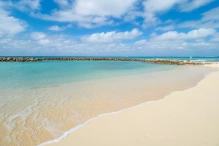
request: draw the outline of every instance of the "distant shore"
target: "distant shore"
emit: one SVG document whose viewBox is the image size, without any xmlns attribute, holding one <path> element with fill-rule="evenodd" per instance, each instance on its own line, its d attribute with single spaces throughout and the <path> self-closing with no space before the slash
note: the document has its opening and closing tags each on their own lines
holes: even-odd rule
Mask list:
<svg viewBox="0 0 219 146">
<path fill-rule="evenodd" d="M 211 146 L 219 144 L 219 118 L 218 114 L 219 110 L 218 104 L 219 100 L 219 93 L 218 89 L 219 83 L 219 72 L 217 71 L 208 75 L 195 87 L 182 91 L 175 92 L 158 101 L 151 102 L 147 102 L 136 107 L 130 108 L 114 114 L 105 115 L 93 120 L 83 127 L 71 133 L 60 141 L 44 145 L 49 146 L 67 146 L 76 145 L 85 146 L 89 145 L 102 146 L 110 146 L 114 145 L 125 146 L 134 146 L 132 145 L 143 146 L 147 145 L 152 146 L 164 145 L 169 146 Z M 218 65 L 213 65 L 218 68 Z"/>
<path fill-rule="evenodd" d="M 43 58 L 25 57 L 0 57 L 0 62 L 33 62 L 50 61 L 131 61 L 142 62 L 159 64 L 163 64 L 178 65 L 202 65 L 213 64 L 214 62 L 192 61 L 193 60 L 182 60 L 164 59 L 144 59 L 126 58 L 119 58 L 101 57 L 102 58 L 94 57 L 55 57 Z"/>
</svg>

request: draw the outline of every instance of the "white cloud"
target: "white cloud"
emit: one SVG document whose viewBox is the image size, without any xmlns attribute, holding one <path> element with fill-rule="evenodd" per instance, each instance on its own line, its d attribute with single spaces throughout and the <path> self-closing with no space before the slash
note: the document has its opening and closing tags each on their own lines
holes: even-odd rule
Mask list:
<svg viewBox="0 0 219 146">
<path fill-rule="evenodd" d="M 48 39 L 40 39 L 38 42 L 39 44 L 44 45 L 50 44 L 51 41 Z"/>
<path fill-rule="evenodd" d="M 5 55 L 69 55 L 109 55 L 118 55 L 129 56 L 142 55 L 140 56 L 147 55 L 145 56 L 154 55 L 158 56 L 161 55 L 174 55 L 176 54 L 184 56 L 187 55 L 213 55 L 219 53 L 219 49 L 218 48 L 219 42 L 214 41 L 208 41 L 204 39 L 197 39 L 198 41 L 189 41 L 181 39 L 161 40 L 152 39 L 144 40 L 140 40 L 134 43 L 123 43 L 119 41 L 114 41 L 106 43 L 92 42 L 77 41 L 71 38 L 73 36 L 63 35 L 51 35 L 40 32 L 35 32 L 29 35 L 32 36 L 28 39 L 20 37 L 16 39 L 9 38 L 5 38 L 0 39 L 0 54 Z"/>
<path fill-rule="evenodd" d="M 199 29 L 190 31 L 187 33 L 180 33 L 176 31 L 170 31 L 154 37 L 153 39 L 156 40 L 187 40 L 191 39 L 192 40 L 196 39 L 205 38 L 205 37 L 213 35 L 215 32 L 216 34 L 216 30 L 212 29 L 201 28 Z"/>
<path fill-rule="evenodd" d="M 162 0 L 164 1 L 158 0 L 146 0 L 143 2 L 144 10 L 144 18 L 145 16 L 144 25 L 142 26 L 146 27 L 155 26 L 160 23 L 160 21 L 158 17 L 159 14 L 166 12 L 175 7 L 179 7 L 180 11 L 191 11 L 198 8 L 210 3 L 211 2 L 215 0 Z"/>
<path fill-rule="evenodd" d="M 30 35 L 30 36 L 34 41 L 38 43 L 38 45 L 49 45 L 51 43 L 55 43 L 51 41 L 45 33 L 41 32 L 32 32 Z"/>
<path fill-rule="evenodd" d="M 145 19 L 144 26 L 146 27 L 156 25 L 158 24 L 160 20 L 159 19 L 157 16 L 157 13 L 159 13 L 167 11 L 173 7 L 175 5 L 181 1 L 179 0 L 167 0 L 163 1 L 159 0 L 146 0 L 143 2 L 144 10 L 144 15 Z"/>
<path fill-rule="evenodd" d="M 180 3 L 181 0 L 167 0 L 163 1 L 157 0 L 145 0 L 143 3 L 145 11 L 147 12 L 151 12 L 154 13 L 159 12 L 166 11 L 173 7 L 175 4 Z"/>
<path fill-rule="evenodd" d="M 218 18 L 219 11 L 219 7 L 212 9 L 202 14 L 202 18 L 199 20 L 197 20 L 187 21 L 179 24 L 178 27 L 183 28 L 219 28 L 219 16 Z"/>
<path fill-rule="evenodd" d="M 48 29 L 52 31 L 62 31 L 66 29 L 73 27 L 71 26 L 73 25 L 69 24 L 68 25 L 60 27 L 61 26 L 56 25 L 50 26 Z"/>
<path fill-rule="evenodd" d="M 218 13 L 219 15 L 219 7 L 212 9 L 202 14 L 203 16 L 202 20 L 204 21 L 213 20 L 219 20 Z"/>
<path fill-rule="evenodd" d="M 41 19 L 62 22 L 73 22 L 77 24 L 82 27 L 91 28 L 106 25 L 111 25 L 115 24 L 115 19 L 123 21 L 127 21 L 131 22 L 136 25 L 142 25 L 142 22 L 136 21 L 136 18 L 140 17 L 144 18 L 143 26 L 146 27 L 155 26 L 161 23 L 159 16 L 172 9 L 178 10 L 182 12 L 189 11 L 199 8 L 210 3 L 215 0 L 163 0 L 165 1 L 157 0 L 109 0 L 111 1 L 95 0 L 52 0 L 59 6 L 55 9 L 51 10 L 51 14 L 44 14 L 40 13 L 41 3 L 42 0 L 21 0 L 17 1 L 11 0 L 6 1 L 0 1 L 0 7 L 13 8 L 28 12 L 30 13 L 30 15 Z M 65 29 L 58 26 L 54 26 L 48 29 L 59 31 Z M 215 9 L 215 11 L 211 13 L 219 13 Z M 211 14 L 205 14 L 209 16 Z M 216 15 L 211 17 L 217 17 Z M 161 30 L 163 28 L 157 28 Z"/>
<path fill-rule="evenodd" d="M 106 1 L 100 0 L 76 0 L 74 9 L 76 13 L 77 14 L 83 16 L 87 16 L 91 15 L 96 16 L 108 16 L 119 17 L 125 13 L 126 13 L 129 8 L 131 8 L 135 1 L 136 0 L 119 0 L 121 1 L 115 0 Z"/>
<path fill-rule="evenodd" d="M 69 5 L 69 0 L 52 0 L 59 5 L 61 7 L 65 7 Z"/>
<path fill-rule="evenodd" d="M 30 34 L 30 38 L 33 39 L 31 40 L 38 44 L 38 46 L 51 47 L 60 47 L 62 46 L 57 44 L 60 44 L 62 42 L 66 42 L 66 39 L 65 41 L 62 35 L 48 35 L 42 32 L 33 32 Z"/>
<path fill-rule="evenodd" d="M 24 31 L 27 26 L 27 24 L 25 22 L 10 15 L 10 13 L 0 8 L 0 36 L 7 35 L 14 35 L 23 31 Z"/>
<path fill-rule="evenodd" d="M 218 42 L 219 44 L 219 33 L 217 33 L 212 37 L 211 41 L 214 42 Z"/>
<path fill-rule="evenodd" d="M 176 27 L 173 25 L 168 25 L 166 26 L 162 26 L 155 28 L 155 30 L 159 30 L 164 31 L 172 30 Z"/>
<path fill-rule="evenodd" d="M 63 22 L 77 22 L 80 26 L 91 27 L 99 26 L 104 25 L 111 24 L 112 22 L 111 18 L 120 18 L 130 10 L 134 7 L 134 5 L 137 0 L 112 0 L 108 1 L 98 0 L 76 0 L 71 3 L 67 1 L 54 0 L 60 5 L 60 10 L 53 10 L 51 14 L 50 15 L 42 14 L 35 15 L 36 17 L 48 20 Z"/>
<path fill-rule="evenodd" d="M 207 22 L 200 20 L 196 20 L 198 21 L 189 21 L 178 24 L 178 27 L 181 28 L 219 28 L 219 21 L 205 21 Z"/>
<path fill-rule="evenodd" d="M 193 20 L 191 21 L 186 21 L 179 24 L 178 25 L 179 28 L 195 28 L 199 27 L 202 22 L 200 20 L 198 21 Z"/>
<path fill-rule="evenodd" d="M 171 41 L 167 40 L 166 41 L 156 40 L 150 39 L 152 40 L 140 40 L 134 43 L 134 45 L 140 52 L 140 50 L 143 51 L 150 50 L 154 51 L 154 55 L 155 55 L 159 52 L 161 52 L 165 54 L 166 53 L 171 50 L 171 51 L 178 50 L 180 51 L 187 50 L 189 45 L 191 45 L 182 40 L 176 40 L 172 41 L 171 39 Z"/>
<path fill-rule="evenodd" d="M 16 4 L 19 9 L 27 10 L 26 9 L 36 10 L 40 8 L 40 1 L 42 0 L 21 0 Z"/>
<path fill-rule="evenodd" d="M 214 43 L 203 40 L 198 42 L 188 42 L 184 40 L 177 40 L 179 39 L 173 40 L 156 40 L 152 39 L 150 40 L 140 40 L 134 43 L 134 45 L 136 52 L 141 52 L 141 54 L 145 54 L 145 52 L 148 57 L 148 55 L 157 56 L 161 55 L 163 56 L 167 55 L 168 56 L 176 55 L 177 54 L 179 56 L 199 56 L 203 55 L 210 56 L 214 55 L 214 54 L 219 52 L 219 50 L 217 46 L 219 43 Z"/>
<path fill-rule="evenodd" d="M 54 31 L 59 31 L 64 30 L 62 28 L 57 25 L 55 25 L 50 27 L 47 29 Z"/>
<path fill-rule="evenodd" d="M 211 2 L 215 0 L 194 0 L 190 1 L 188 0 L 184 2 L 180 5 L 181 11 L 191 11 L 207 4 L 211 3 Z"/>
<path fill-rule="evenodd" d="M 5 1 L 0 1 L 0 7 L 5 8 L 13 8 L 17 9 L 21 11 L 28 11 L 39 10 L 40 8 L 40 4 L 41 0 L 20 0 L 18 1 L 9 0 Z"/>
<path fill-rule="evenodd" d="M 81 40 L 87 42 L 96 43 L 100 42 L 98 43 L 104 43 L 115 42 L 123 40 L 128 40 L 133 39 L 141 35 L 143 33 L 137 29 L 133 29 L 132 31 L 120 32 L 113 31 L 104 33 L 105 32 L 99 33 L 95 33 L 91 35 L 82 37 Z"/>
<path fill-rule="evenodd" d="M 41 32 L 32 32 L 31 35 L 30 35 L 32 39 L 36 40 L 40 40 L 46 38 L 46 34 Z"/>
<path fill-rule="evenodd" d="M 0 36 L 5 36 L 0 39 L 0 53 L 5 52 L 1 50 L 10 50 L 12 53 L 16 51 L 31 53 L 42 53 L 50 55 L 54 55 L 55 53 L 65 55 L 73 55 L 76 53 L 83 55 L 87 52 L 90 54 L 106 54 L 111 53 L 116 56 L 119 53 L 132 55 L 137 52 L 141 55 L 142 52 L 146 53 L 153 53 L 157 55 L 156 53 L 166 53 L 178 50 L 192 51 L 196 49 L 206 50 L 211 49 L 217 50 L 219 45 L 218 36 L 214 28 L 219 28 L 219 7 L 206 12 L 201 15 L 202 19 L 195 21 L 195 20 L 182 23 L 178 25 L 171 20 L 165 21 L 158 27 L 154 30 L 169 31 L 159 35 L 155 33 L 151 33 L 151 38 L 147 40 L 141 40 L 134 43 L 123 43 L 123 40 L 129 40 L 133 39 L 132 42 L 143 33 L 137 29 L 122 32 L 118 30 L 114 31 L 95 33 L 83 36 L 78 41 L 71 39 L 75 36 L 59 35 L 53 35 L 40 32 L 35 32 L 31 33 L 29 38 L 22 38 L 12 39 L 8 36 L 16 34 L 25 30 L 26 26 L 25 22 L 12 16 L 9 12 L 10 8 L 14 8 L 37 15 L 40 18 L 48 20 L 64 22 L 76 22 L 79 26 L 89 28 L 105 25 L 115 25 L 115 18 L 120 24 L 122 20 L 131 22 L 137 25 L 141 25 L 141 21 L 135 21 L 136 17 L 141 17 L 145 19 L 145 26 L 155 25 L 160 23 L 159 16 L 172 9 L 180 11 L 191 11 L 212 2 L 214 0 L 166 0 L 162 1 L 158 0 L 120 0 L 122 1 L 114 0 L 109 1 L 97 0 L 52 0 L 58 5 L 57 9 L 51 11 L 51 14 L 39 14 L 41 0 L 24 0 L 16 1 L 12 0 L 4 1 L 0 1 Z M 46 28 L 52 31 L 61 31 L 73 26 L 71 25 L 65 25 L 58 23 L 57 24 Z M 193 28 L 195 29 L 188 32 L 170 31 L 178 27 L 186 27 Z M 148 37 L 146 33 L 144 37 Z M 142 5 L 144 10 L 142 11 Z"/>
</svg>

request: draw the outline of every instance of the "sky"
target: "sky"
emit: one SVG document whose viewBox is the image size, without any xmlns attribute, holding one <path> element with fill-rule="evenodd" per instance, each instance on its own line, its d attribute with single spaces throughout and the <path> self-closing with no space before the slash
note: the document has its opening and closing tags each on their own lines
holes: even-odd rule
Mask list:
<svg viewBox="0 0 219 146">
<path fill-rule="evenodd" d="M 0 0 L 0 56 L 219 56 L 219 0 Z"/>
</svg>

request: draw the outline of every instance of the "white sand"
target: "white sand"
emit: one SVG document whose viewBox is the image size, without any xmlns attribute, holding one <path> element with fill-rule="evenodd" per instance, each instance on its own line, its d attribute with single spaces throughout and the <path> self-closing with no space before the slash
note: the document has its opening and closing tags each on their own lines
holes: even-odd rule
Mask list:
<svg viewBox="0 0 219 146">
<path fill-rule="evenodd" d="M 103 116 L 92 121 L 83 127 L 72 133 L 57 143 L 48 144 L 47 146 L 121 146 L 219 146 L 219 72 L 214 72 L 210 74 L 195 87 L 182 91 L 175 92 L 165 97 L 165 99 L 158 101 L 146 103 L 117 113 Z"/>
<path fill-rule="evenodd" d="M 34 146 L 42 143 L 62 136 L 64 132 L 86 121 L 103 113 L 107 113 L 127 108 L 149 101 L 156 101 L 160 99 L 174 91 L 181 91 L 194 86 L 204 77 L 204 74 L 211 72 L 208 67 L 196 66 L 173 66 L 175 69 L 167 70 L 163 70 L 155 72 L 146 72 L 142 74 L 135 74 L 127 76 L 119 76 L 111 78 L 97 79 L 85 81 L 66 83 L 55 86 L 48 86 L 37 88 L 21 88 L 0 90 L 1 102 L 6 105 L 0 106 L 1 115 L 0 113 L 0 146 L 16 145 L 27 146 Z"/>
</svg>

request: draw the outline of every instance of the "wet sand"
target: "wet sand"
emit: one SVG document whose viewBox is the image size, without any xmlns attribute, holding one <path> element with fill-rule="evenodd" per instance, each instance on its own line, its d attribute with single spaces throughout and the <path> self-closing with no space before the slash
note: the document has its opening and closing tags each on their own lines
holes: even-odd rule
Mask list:
<svg viewBox="0 0 219 146">
<path fill-rule="evenodd" d="M 4 97 L 2 100 L 3 105 L 0 105 L 0 112 L 1 110 L 0 119 L 1 122 L 0 127 L 0 144 L 5 146 L 10 145 L 19 145 L 30 146 L 39 144 L 62 136 L 65 132 L 74 127 L 83 123 L 92 118 L 104 113 L 108 113 L 131 107 L 148 101 L 156 101 L 160 99 L 174 91 L 180 91 L 196 85 L 210 70 L 210 68 L 190 66 L 179 66 L 177 69 L 137 75 L 119 77 L 107 79 L 103 79 L 65 84 L 49 87 L 36 88 L 25 90 L 27 89 L 4 90 L 0 91 L 0 95 Z M 96 127 L 97 130 L 101 128 Z M 105 131 L 103 127 L 101 129 Z M 130 118 L 127 122 L 129 123 Z"/>
<path fill-rule="evenodd" d="M 219 145 L 219 105 L 219 70 L 208 75 L 194 87 L 183 91 L 177 91 L 172 93 L 159 101 L 147 102 L 138 106 L 124 110 L 114 114 L 105 115 L 93 120 L 81 128 L 75 131 L 60 141 L 46 145 L 47 146 L 71 146 L 75 145 L 86 146 L 90 145 L 101 146 L 134 146 L 132 145 L 141 146 L 149 145 L 148 146 L 200 146 L 215 146 Z"/>
</svg>

